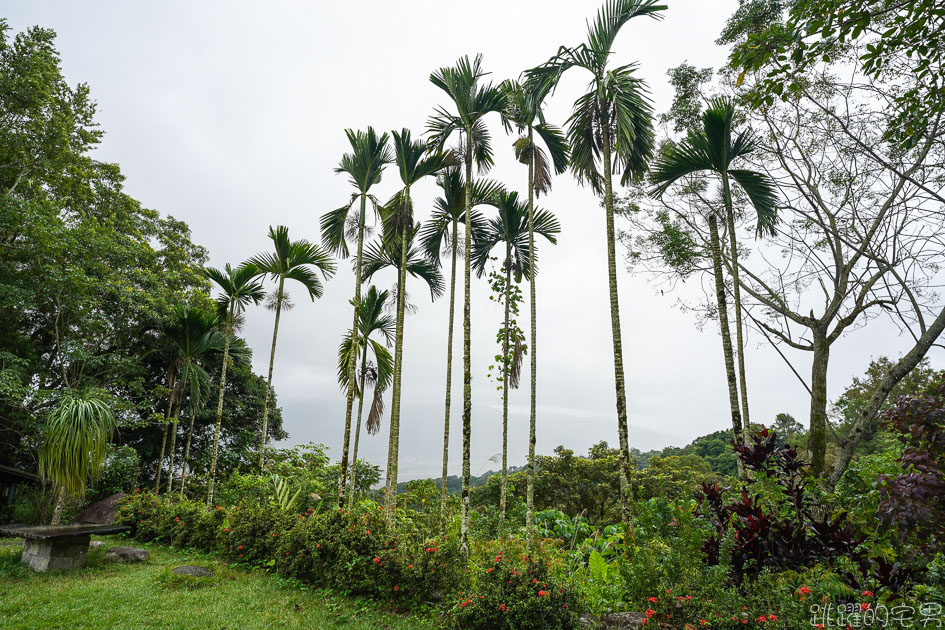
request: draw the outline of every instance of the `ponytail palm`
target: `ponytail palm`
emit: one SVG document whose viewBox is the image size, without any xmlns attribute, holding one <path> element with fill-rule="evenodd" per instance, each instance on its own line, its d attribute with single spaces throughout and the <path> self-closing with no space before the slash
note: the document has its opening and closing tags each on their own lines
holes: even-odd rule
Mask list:
<svg viewBox="0 0 945 630">
<path fill-rule="evenodd" d="M 443 461 L 440 493 L 440 527 L 445 532 L 446 522 L 448 457 L 450 426 L 453 339 L 457 256 L 460 248 L 459 223 L 465 224 L 465 185 L 461 170 L 457 167 L 448 167 L 437 176 L 437 183 L 443 193 L 434 200 L 434 212 L 422 229 L 418 237 L 429 259 L 439 268 L 441 264 L 441 255 L 445 251 L 451 255 L 450 287 L 447 347 L 446 382 L 444 424 Z M 475 208 L 480 205 L 493 203 L 497 193 L 502 190 L 502 186 L 494 181 L 481 179 L 474 182 L 471 193 L 471 235 L 483 228 L 484 218 Z"/>
<path fill-rule="evenodd" d="M 504 92 L 490 83 L 480 83 L 485 74 L 481 67 L 482 56 L 478 54 L 473 62 L 467 56 L 459 59 L 455 66 L 439 69 L 430 75 L 431 82 L 446 93 L 453 103 L 453 112 L 439 106 L 428 123 L 428 130 L 438 148 L 442 149 L 451 136 L 459 134 L 465 172 L 465 232 L 467 236 L 464 247 L 464 265 L 463 408 L 463 452 L 461 506 L 462 513 L 461 530 L 461 545 L 464 553 L 468 553 L 471 420 L 471 304 L 470 297 L 471 275 L 471 253 L 469 236 L 472 232 L 472 194 L 473 186 L 472 167 L 474 160 L 481 173 L 487 172 L 493 163 L 490 136 L 484 120 L 489 113 L 501 113 L 506 107 L 506 98 Z"/>
<path fill-rule="evenodd" d="M 389 291 L 379 291 L 373 285 L 359 303 L 358 320 L 358 335 L 356 339 L 348 331 L 339 347 L 338 362 L 338 381 L 343 388 L 349 388 L 350 382 L 348 368 L 351 356 L 361 355 L 359 382 L 356 391 L 359 400 L 352 456 L 352 475 L 347 491 L 347 500 L 349 507 L 353 504 L 356 487 L 355 475 L 366 384 L 373 384 L 374 394 L 366 425 L 367 432 L 372 435 L 378 432 L 384 407 L 383 394 L 391 384 L 393 377 L 393 359 L 387 347 L 395 339 L 395 318 L 385 313 L 389 296 Z M 372 338 L 376 332 L 384 337 L 384 344 Z M 368 360 L 369 349 L 375 358 L 372 365 Z"/>
<path fill-rule="evenodd" d="M 239 327 L 242 313 L 250 303 L 259 304 L 265 296 L 265 290 L 258 279 L 259 271 L 252 263 L 245 263 L 234 269 L 227 263 L 222 271 L 214 268 L 207 268 L 204 273 L 208 278 L 217 284 L 221 291 L 216 300 L 224 334 L 224 345 L 216 414 L 211 465 L 208 486 L 208 503 L 212 505 L 220 434 L 227 369 L 229 360 L 231 339 L 234 333 Z"/>
<path fill-rule="evenodd" d="M 62 395 L 57 405 L 47 419 L 39 462 L 39 471 L 42 479 L 50 482 L 60 490 L 51 525 L 59 525 L 66 497 L 83 498 L 87 480 L 99 474 L 105 456 L 106 446 L 116 427 L 114 415 L 101 393 L 93 390 L 79 392 L 70 391 Z"/>
<path fill-rule="evenodd" d="M 622 172 L 622 184 L 642 174 L 654 147 L 652 112 L 644 82 L 635 75 L 636 64 L 609 67 L 613 44 L 621 28 L 633 17 L 647 16 L 659 19 L 666 7 L 651 0 L 607 0 L 588 27 L 588 41 L 574 48 L 562 47 L 548 62 L 526 72 L 526 86 L 536 94 L 554 90 L 563 74 L 572 68 L 582 68 L 591 74 L 589 90 L 576 101 L 567 124 L 568 143 L 571 149 L 570 167 L 580 184 L 589 184 L 595 193 L 603 196 L 605 209 L 609 285 L 614 361 L 617 416 L 622 475 L 622 515 L 627 534 L 631 532 L 632 520 L 626 495 L 632 468 L 629 447 L 625 382 L 617 284 L 612 173 Z"/>
<path fill-rule="evenodd" d="M 518 282 L 523 275 L 533 282 L 537 271 L 537 257 L 534 249 L 533 234 L 537 233 L 554 244 L 560 231 L 560 225 L 552 213 L 546 210 L 538 210 L 532 218 L 531 208 L 519 200 L 517 192 L 503 192 L 497 195 L 495 202 L 498 210 L 498 216 L 489 221 L 477 236 L 474 246 L 473 263 L 477 276 L 483 277 L 493 247 L 502 246 L 504 250 L 503 268 L 505 272 L 503 362 L 503 416 L 502 465 L 500 499 L 500 526 L 504 524 L 506 508 L 507 480 L 508 397 L 510 384 L 518 382 L 520 352 L 516 351 L 510 358 L 510 299 L 513 269 Z"/>
<path fill-rule="evenodd" d="M 722 98 L 712 100 L 702 118 L 703 127 L 702 131 L 691 131 L 683 142 L 669 146 L 651 172 L 651 179 L 656 185 L 651 194 L 659 197 L 678 179 L 704 172 L 713 173 L 721 179 L 723 198 L 730 241 L 730 251 L 736 319 L 736 339 L 738 355 L 738 384 L 736 377 L 727 311 L 718 223 L 714 214 L 709 214 L 710 244 L 713 266 L 733 429 L 737 443 L 744 442 L 744 428 L 749 422 L 744 362 L 744 348 L 734 215 L 731 187 L 731 180 L 738 184 L 746 194 L 756 214 L 758 235 L 774 232 L 777 197 L 774 184 L 766 175 L 755 171 L 731 168 L 733 162 L 752 152 L 758 144 L 749 129 L 732 139 L 732 130 L 735 111 L 733 101 Z M 739 386 L 741 390 L 741 413 L 739 409 Z"/>
<path fill-rule="evenodd" d="M 291 307 L 285 288 L 285 280 L 294 280 L 304 287 L 312 301 L 323 296 L 323 287 L 319 273 L 327 280 L 335 273 L 335 265 L 330 254 L 322 248 L 303 239 L 294 241 L 289 238 L 288 229 L 285 225 L 274 228 L 270 227 L 269 238 L 273 241 L 274 252 L 256 255 L 249 262 L 256 267 L 260 275 L 267 275 L 278 284 L 269 305 L 275 312 L 274 325 L 260 438 L 259 455 L 259 465 L 261 471 L 265 469 L 265 450 L 267 438 L 267 424 L 272 385 L 273 367 L 281 312 L 284 308 Z"/>
<path fill-rule="evenodd" d="M 551 169 L 558 175 L 566 170 L 569 157 L 567 142 L 561 130 L 545 122 L 542 106 L 551 86 L 531 84 L 527 87 L 515 81 L 506 81 L 502 86 L 507 95 L 507 106 L 503 116 L 503 122 L 507 132 L 516 131 L 519 135 L 514 144 L 516 158 L 528 167 L 528 242 L 530 251 L 534 252 L 534 197 L 551 190 Z M 537 429 L 537 328 L 536 279 L 532 276 L 529 286 L 530 318 L 530 401 L 528 466 L 526 474 L 526 531 L 529 541 L 533 533 L 534 507 L 535 450 Z M 545 148 L 535 140 L 536 132 L 541 141 Z"/>
<path fill-rule="evenodd" d="M 386 132 L 379 136 L 371 126 L 366 132 L 345 130 L 352 151 L 345 154 L 335 172 L 348 174 L 351 183 L 357 191 L 352 194 L 347 204 L 322 216 L 321 220 L 322 242 L 329 251 L 345 259 L 349 256 L 348 239 L 356 239 L 356 254 L 354 264 L 355 286 L 353 301 L 353 321 L 350 334 L 356 343 L 358 334 L 359 303 L 361 296 L 361 272 L 367 205 L 369 201 L 372 209 L 376 214 L 379 203 L 369 190 L 381 181 L 384 167 L 394 159 L 388 145 L 389 137 Z M 355 390 L 355 377 L 356 359 L 353 353 L 349 358 L 347 382 L 347 393 L 343 445 L 339 479 L 339 506 L 343 503 L 345 485 L 347 481 L 351 420 Z"/>
</svg>

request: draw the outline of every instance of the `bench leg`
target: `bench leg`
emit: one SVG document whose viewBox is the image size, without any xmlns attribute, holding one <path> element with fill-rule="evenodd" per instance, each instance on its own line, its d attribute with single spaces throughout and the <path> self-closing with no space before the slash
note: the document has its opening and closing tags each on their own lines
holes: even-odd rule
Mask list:
<svg viewBox="0 0 945 630">
<path fill-rule="evenodd" d="M 20 561 L 38 572 L 53 569 L 85 568 L 86 558 L 89 548 L 90 536 L 76 536 L 38 540 L 26 540 Z"/>
</svg>

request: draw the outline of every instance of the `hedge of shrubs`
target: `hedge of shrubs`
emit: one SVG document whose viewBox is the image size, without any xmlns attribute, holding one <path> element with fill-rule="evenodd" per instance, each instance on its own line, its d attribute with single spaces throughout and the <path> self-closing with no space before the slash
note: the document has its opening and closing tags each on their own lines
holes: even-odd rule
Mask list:
<svg viewBox="0 0 945 630">
<path fill-rule="evenodd" d="M 461 627 L 475 630 L 572 628 L 576 625 L 578 599 L 566 584 L 553 576 L 554 559 L 541 541 L 526 549 L 521 542 L 491 543 L 472 546 L 469 564 L 464 562 L 456 537 L 426 538 L 407 518 L 399 522 L 394 535 L 386 532 L 383 507 L 365 500 L 352 510 L 317 510 L 311 507 L 302 513 L 281 510 L 274 505 L 209 506 L 191 501 L 172 501 L 137 491 L 120 501 L 116 522 L 130 526 L 132 538 L 220 554 L 225 560 L 260 568 L 316 586 L 341 587 L 348 593 L 389 602 L 395 608 L 406 610 L 436 608 L 453 616 Z"/>
</svg>

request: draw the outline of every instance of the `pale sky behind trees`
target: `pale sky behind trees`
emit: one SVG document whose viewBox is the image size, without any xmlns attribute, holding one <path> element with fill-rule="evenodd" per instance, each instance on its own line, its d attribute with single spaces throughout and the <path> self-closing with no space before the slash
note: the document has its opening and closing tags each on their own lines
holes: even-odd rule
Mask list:
<svg viewBox="0 0 945 630">
<path fill-rule="evenodd" d="M 319 241 L 318 218 L 345 203 L 352 191 L 346 177 L 332 172 L 348 146 L 344 128 L 410 129 L 420 135 L 435 105 L 449 105 L 445 95 L 428 81 L 430 71 L 480 51 L 496 84 L 546 60 L 562 45 L 580 44 L 600 0 L 361 1 L 347 2 L 93 2 L 6 0 L 2 11 L 15 33 L 35 24 L 55 29 L 66 80 L 89 83 L 105 136 L 95 157 L 120 164 L 128 193 L 148 207 L 188 222 L 194 241 L 210 249 L 210 265 L 235 264 L 269 247 L 268 225 L 287 224 L 292 237 Z M 538 281 L 539 381 L 537 453 L 550 453 L 559 443 L 580 453 L 599 440 L 617 443 L 603 211 L 593 193 L 566 174 L 555 178 L 553 192 L 538 202 L 557 214 L 563 228 L 556 248 L 541 243 Z M 643 450 L 687 443 L 699 435 L 731 427 L 717 322 L 698 330 L 696 316 L 674 307 L 678 299 L 702 295 L 696 285 L 664 294 L 644 276 L 631 276 L 621 263 L 620 294 L 628 386 L 630 445 Z M 296 308 L 282 315 L 273 383 L 292 443 L 321 442 L 339 457 L 346 400 L 336 381 L 336 353 L 342 334 L 351 322 L 352 272 L 344 261 L 321 299 L 311 304 L 300 288 L 289 287 Z M 441 459 L 448 300 L 431 303 L 425 285 L 408 280 L 409 299 L 419 310 L 406 320 L 400 460 L 400 479 L 438 475 Z M 673 95 L 665 72 L 686 60 L 699 67 L 721 67 L 728 52 L 714 42 L 737 0 L 669 0 L 664 21 L 637 18 L 622 29 L 615 46 L 617 64 L 637 62 L 651 89 L 656 112 L 666 111 Z M 487 460 L 501 451 L 501 394 L 486 373 L 499 347 L 494 341 L 502 313 L 483 278 L 473 285 L 473 475 L 497 467 Z M 778 412 L 788 412 L 806 425 L 809 401 L 806 391 L 762 338 L 750 332 L 746 361 L 753 422 L 771 422 Z M 908 344 L 895 327 L 879 319 L 837 341 L 831 352 L 829 395 L 832 401 L 878 355 L 898 356 Z M 495 116 L 489 121 L 497 163 L 489 176 L 522 193 L 526 190 L 527 169 L 513 158 L 512 141 Z M 528 449 L 528 363 L 524 364 L 521 390 L 511 390 L 509 464 L 522 465 Z M 450 474 L 459 474 L 461 443 L 462 285 L 458 287 Z M 266 373 L 273 315 L 259 306 L 249 309 L 243 334 L 254 351 L 254 370 Z M 549 121 L 562 126 L 588 77 L 569 72 L 547 110 Z M 362 435 L 360 456 L 384 466 L 389 415 L 377 436 Z M 431 177 L 413 191 L 417 218 L 424 220 L 438 191 Z M 391 169 L 373 191 L 384 200 L 400 186 Z M 810 354 L 784 349 L 804 375 L 809 373 Z M 389 269 L 374 279 L 379 288 L 391 288 L 396 275 Z M 522 328 L 528 325 L 527 287 L 523 286 Z M 933 366 L 941 366 L 941 351 L 932 351 Z"/>
</svg>

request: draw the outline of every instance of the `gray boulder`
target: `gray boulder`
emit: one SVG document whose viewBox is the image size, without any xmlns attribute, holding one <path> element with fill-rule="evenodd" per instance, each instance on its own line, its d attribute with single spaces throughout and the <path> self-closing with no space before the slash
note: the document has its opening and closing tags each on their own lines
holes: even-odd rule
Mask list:
<svg viewBox="0 0 945 630">
<path fill-rule="evenodd" d="M 126 546 L 116 546 L 107 550 L 105 557 L 107 561 L 117 561 L 131 563 L 143 562 L 149 558 L 149 553 L 144 549 Z"/>
<path fill-rule="evenodd" d="M 637 612 L 623 612 L 619 613 L 606 614 L 598 618 L 596 615 L 590 614 L 581 615 L 578 622 L 580 627 L 591 629 L 620 630 L 636 630 L 644 627 L 645 614 Z"/>
<path fill-rule="evenodd" d="M 89 547 L 90 550 L 94 550 L 98 549 L 103 548 L 107 545 L 104 541 L 91 541 Z"/>
<path fill-rule="evenodd" d="M 213 571 L 203 567 L 186 565 L 177 567 L 171 570 L 173 573 L 181 575 L 187 575 L 200 578 L 203 577 L 211 577 L 214 575 Z"/>
<path fill-rule="evenodd" d="M 126 495 L 123 493 L 117 493 L 95 503 L 81 511 L 71 522 L 71 524 L 112 524 L 116 515 L 117 509 L 117 501 Z"/>
</svg>

